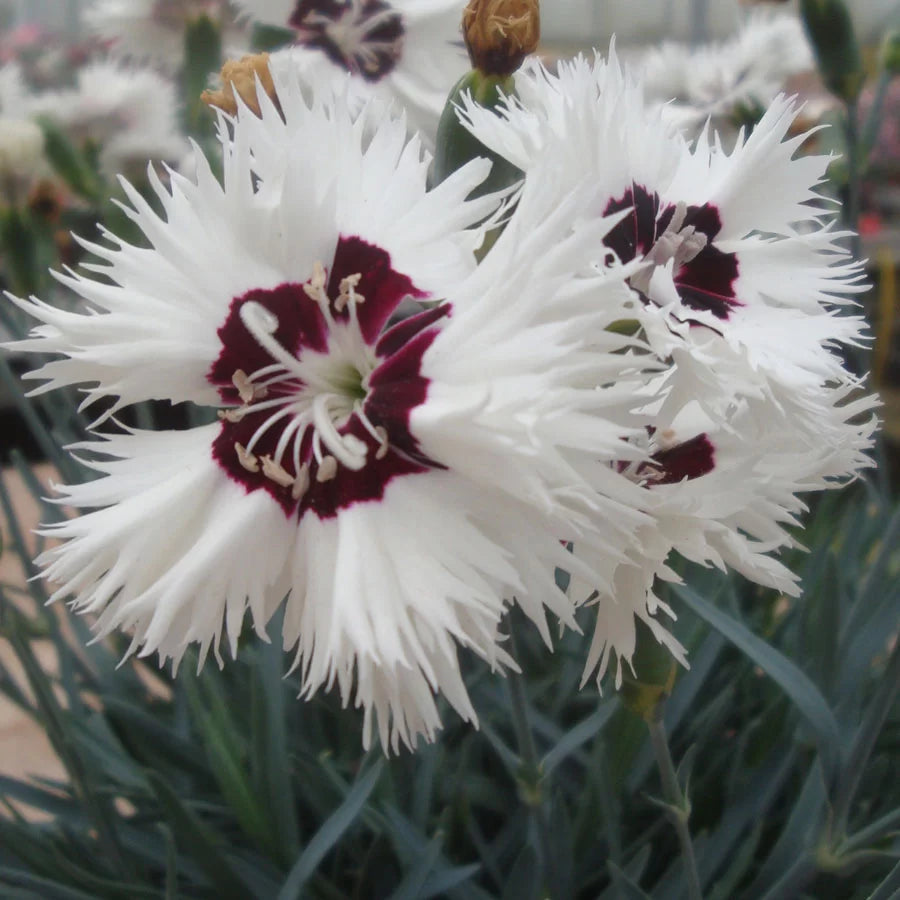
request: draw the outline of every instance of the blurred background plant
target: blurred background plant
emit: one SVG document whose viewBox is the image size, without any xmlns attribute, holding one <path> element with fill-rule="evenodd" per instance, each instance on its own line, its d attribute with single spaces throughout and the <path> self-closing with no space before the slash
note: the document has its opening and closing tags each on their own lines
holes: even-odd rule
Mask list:
<svg viewBox="0 0 900 900">
<path fill-rule="evenodd" d="M 66 512 L 47 498 L 52 480 L 79 481 L 89 475 L 62 447 L 83 438 L 86 426 L 74 391 L 23 398 L 18 359 L 1 356 L 3 544 L 0 595 L 0 690 L 6 710 L 31 720 L 47 739 L 56 761 L 50 769 L 12 768 L 0 742 L 0 890 L 4 896 L 45 898 L 230 897 L 676 898 L 701 895 L 711 898 L 891 898 L 900 890 L 900 790 L 897 786 L 900 572 L 896 483 L 898 353 L 896 323 L 900 199 L 900 49 L 898 4 L 816 0 L 777 6 L 803 15 L 790 21 L 791 65 L 765 66 L 749 80 L 739 59 L 760 61 L 748 23 L 736 36 L 727 33 L 749 14 L 736 3 L 654 2 L 655 17 L 631 3 L 599 3 L 545 2 L 546 54 L 567 54 L 589 32 L 602 47 L 612 29 L 622 32 L 625 55 L 647 58 L 646 40 L 674 36 L 686 45 L 648 48 L 665 75 L 678 69 L 686 104 L 697 82 L 713 113 L 724 125 L 751 127 L 762 108 L 784 87 L 806 94 L 808 124 L 831 121 L 815 148 L 839 151 L 828 189 L 844 199 L 844 224 L 860 231 L 874 287 L 865 304 L 877 339 L 865 365 L 885 397 L 887 427 L 877 471 L 868 481 L 817 502 L 801 540 L 810 550 L 786 561 L 803 576 L 804 598 L 796 602 L 715 572 L 684 567 L 686 587 L 669 588 L 692 664 L 690 672 L 642 670 L 623 693 L 579 690 L 584 638 L 568 633 L 548 656 L 532 628 L 516 636 L 528 678 L 497 679 L 476 659 L 466 659 L 467 681 L 482 724 L 477 732 L 448 715 L 438 743 L 389 760 L 359 749 L 359 716 L 331 695 L 300 704 L 273 626 L 273 645 L 246 639 L 237 662 L 197 674 L 187 661 L 176 679 L 142 659 L 117 667 L 126 646 L 114 638 L 90 645 L 89 622 L 51 606 L 31 560 L 44 543 L 29 533 L 36 521 L 57 522 Z M 285 35 L 239 18 L 227 3 L 133 4 L 103 1 L 84 20 L 79 2 L 0 4 L 0 281 L 7 290 L 68 302 L 47 271 L 80 264 L 90 251 L 70 234 L 90 240 L 106 230 L 138 240 L 114 198 L 123 196 L 113 175 L 122 170 L 144 191 L 148 158 L 184 168 L 189 134 L 209 152 L 213 118 L 198 100 L 226 53 L 284 42 Z M 115 39 L 116 15 L 139 8 L 156 17 L 144 44 Z M 153 404 L 129 413 L 141 426 L 186 419 L 184 411 Z M 11 304 L 2 304 L 0 322 L 9 336 L 22 337 L 26 326 Z M 696 886 L 683 859 L 686 843 L 695 861 Z"/>
</svg>

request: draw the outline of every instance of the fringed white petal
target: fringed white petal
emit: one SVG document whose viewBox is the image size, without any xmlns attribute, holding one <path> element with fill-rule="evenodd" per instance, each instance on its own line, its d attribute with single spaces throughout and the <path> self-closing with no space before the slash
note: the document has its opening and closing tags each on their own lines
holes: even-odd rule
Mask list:
<svg viewBox="0 0 900 900">
<path fill-rule="evenodd" d="M 199 644 L 201 664 L 210 648 L 221 663 L 219 645 L 224 633 L 234 654 L 248 608 L 257 634 L 264 637 L 266 624 L 285 594 L 284 572 L 295 529 L 265 491 L 249 494 L 228 479 L 211 457 L 210 444 L 217 425 L 180 432 L 135 432 L 77 446 L 91 455 L 93 466 L 104 475 L 85 484 L 59 487 L 61 504 L 91 511 L 65 522 L 44 527 L 42 534 L 62 543 L 45 552 L 38 560 L 46 579 L 58 586 L 52 599 L 71 595 L 74 609 L 95 616 L 98 638 L 118 628 L 133 633 L 132 649 L 144 656 L 156 653 L 177 665 L 190 643 Z"/>
<path fill-rule="evenodd" d="M 464 200 L 489 171 L 489 162 L 477 160 L 432 192 L 426 192 L 428 162 L 416 138 L 408 142 L 404 121 L 369 108 L 350 112 L 328 84 L 317 85 L 308 99 L 296 83 L 284 84 L 284 119 L 269 101 L 262 119 L 247 114 L 230 127 L 221 120 L 225 172 L 222 185 L 198 150 L 194 180 L 172 173 L 167 186 L 150 170 L 150 182 L 163 209 L 162 216 L 127 182 L 123 182 L 130 205 L 124 208 L 152 246 L 147 248 L 128 245 L 108 233 L 104 244 L 84 244 L 102 263 L 83 266 L 100 278 L 70 271 L 57 277 L 85 303 L 88 312 L 52 307 L 37 299 L 13 301 L 40 322 L 28 339 L 13 345 L 20 351 L 63 355 L 26 376 L 47 382 L 37 391 L 75 384 L 87 384 L 85 406 L 103 397 L 113 397 L 113 410 L 148 398 L 216 405 L 221 398 L 206 376 L 222 350 L 217 330 L 224 324 L 234 299 L 253 289 L 269 289 L 286 282 L 305 283 L 317 261 L 332 259 L 339 236 L 358 236 L 389 252 L 393 268 L 409 278 L 420 291 L 441 293 L 444 284 L 464 278 L 475 266 L 473 251 L 482 238 L 479 232 L 465 230 L 494 211 L 496 199 Z M 251 170 L 260 178 L 254 186 Z"/>
<path fill-rule="evenodd" d="M 530 518 L 529 507 L 446 472 L 437 471 L 392 481 L 382 502 L 355 505 L 324 521 L 311 514 L 301 520 L 291 558 L 291 592 L 287 602 L 284 629 L 285 647 L 296 647 L 296 659 L 305 697 L 336 684 L 345 703 L 352 702 L 366 710 L 364 741 L 368 747 L 374 720 L 384 749 L 396 751 L 400 743 L 412 748 L 419 734 L 432 741 L 440 724 L 435 695 L 440 691 L 464 720 L 477 720 L 461 678 L 457 658 L 458 647 L 470 649 L 495 668 L 515 665 L 499 644 L 498 629 L 507 604 L 514 597 L 535 618 L 549 641 L 543 610 L 547 607 L 573 628 L 572 605 L 555 584 L 552 573 L 567 555 L 554 536 Z"/>
</svg>

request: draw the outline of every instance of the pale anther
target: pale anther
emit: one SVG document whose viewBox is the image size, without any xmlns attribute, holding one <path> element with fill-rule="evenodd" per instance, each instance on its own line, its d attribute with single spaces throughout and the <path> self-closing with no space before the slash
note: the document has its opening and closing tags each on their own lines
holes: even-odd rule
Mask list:
<svg viewBox="0 0 900 900">
<path fill-rule="evenodd" d="M 304 292 L 312 299 L 318 302 L 328 299 L 325 290 L 327 282 L 327 276 L 324 266 L 319 260 L 313 263 L 313 272 L 309 282 L 303 285 Z"/>
<path fill-rule="evenodd" d="M 316 480 L 320 483 L 328 482 L 336 477 L 338 470 L 338 463 L 334 456 L 326 455 L 322 460 L 317 471 Z"/>
<path fill-rule="evenodd" d="M 346 307 L 348 303 L 355 303 L 360 304 L 366 301 L 364 295 L 356 293 L 355 289 L 360 282 L 362 277 L 361 273 L 357 273 L 343 278 L 339 284 L 340 292 L 338 297 L 335 302 L 335 308 L 337 312 L 341 312 Z"/>
<path fill-rule="evenodd" d="M 244 417 L 246 413 L 246 408 L 236 408 L 217 411 L 217 417 L 221 420 L 227 421 L 233 424 L 239 423 Z"/>
<path fill-rule="evenodd" d="M 259 463 L 257 458 L 254 454 L 250 453 L 239 443 L 235 442 L 234 447 L 240 465 L 248 471 L 254 473 L 259 472 Z"/>
<path fill-rule="evenodd" d="M 280 464 L 274 461 L 268 456 L 262 456 L 262 469 L 264 476 L 283 487 L 292 487 L 295 481 L 294 477 L 287 472 Z"/>
<path fill-rule="evenodd" d="M 267 388 L 254 385 L 247 374 L 242 369 L 238 369 L 232 377 L 232 381 L 239 394 L 241 401 L 245 404 L 249 404 L 256 399 L 261 399 L 267 396 L 268 392 Z"/>
<path fill-rule="evenodd" d="M 293 483 L 291 493 L 293 500 L 301 500 L 309 488 L 310 481 L 308 464 L 304 463 L 299 470 L 296 478 Z"/>
</svg>

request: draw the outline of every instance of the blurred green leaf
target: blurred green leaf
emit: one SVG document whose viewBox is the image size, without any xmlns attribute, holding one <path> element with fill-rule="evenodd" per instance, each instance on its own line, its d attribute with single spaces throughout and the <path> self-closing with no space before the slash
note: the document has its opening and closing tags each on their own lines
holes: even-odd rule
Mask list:
<svg viewBox="0 0 900 900">
<path fill-rule="evenodd" d="M 45 146 L 45 155 L 57 173 L 72 191 L 80 197 L 92 203 L 99 203 L 103 198 L 104 188 L 103 183 L 98 174 L 91 166 L 86 155 L 72 143 L 61 128 L 51 118 L 41 117 L 36 121 L 43 131 Z"/>
<path fill-rule="evenodd" d="M 833 714 L 821 693 L 804 672 L 771 645 L 754 634 L 745 626 L 710 604 L 686 585 L 673 586 L 674 591 L 688 607 L 743 652 L 783 689 L 814 733 L 827 777 L 832 777 L 838 765 L 841 745 L 840 731 Z"/>
<path fill-rule="evenodd" d="M 270 624 L 270 629 L 275 636 L 271 644 L 257 643 L 256 648 L 257 664 L 254 668 L 254 685 L 259 685 L 256 701 L 261 706 L 262 720 L 260 731 L 262 749 L 256 762 L 267 798 L 267 810 L 272 819 L 272 825 L 284 865 L 290 865 L 300 851 L 299 827 L 291 782 L 292 767 L 289 750 L 286 722 L 288 712 L 286 704 L 287 691 L 283 678 L 283 665 L 285 656 L 280 646 L 280 613 L 278 619 Z"/>
<path fill-rule="evenodd" d="M 215 116 L 199 98 L 222 66 L 221 32 L 218 25 L 208 16 L 202 15 L 190 22 L 185 31 L 183 82 L 185 102 L 186 131 L 202 143 L 214 133 Z"/>
<path fill-rule="evenodd" d="M 589 741 L 598 737 L 618 707 L 616 701 L 607 701 L 601 705 L 599 709 L 568 731 L 544 757 L 541 766 L 544 775 L 548 776 L 577 749 Z"/>
<path fill-rule="evenodd" d="M 355 783 L 337 810 L 330 816 L 307 844 L 303 852 L 291 870 L 278 895 L 278 900 L 296 900 L 301 897 L 304 886 L 315 871 L 321 861 L 334 846 L 346 830 L 354 824 L 380 776 L 384 765 L 384 760 L 378 760 L 365 775 Z"/>
<path fill-rule="evenodd" d="M 419 900 L 422 896 L 422 890 L 429 875 L 437 863 L 441 853 L 442 839 L 441 835 L 436 835 L 429 844 L 427 849 L 411 869 L 398 887 L 387 900 Z"/>
<path fill-rule="evenodd" d="M 890 873 L 874 892 L 869 895 L 868 900 L 895 900 L 900 892 L 900 862 L 893 868 Z"/>
<path fill-rule="evenodd" d="M 36 876 L 26 871 L 15 869 L 11 867 L 1 867 L 0 872 L 0 886 L 11 888 L 22 888 L 27 889 L 28 893 L 24 895 L 9 894 L 10 897 L 19 896 L 24 896 L 32 900 L 89 900 L 97 900 L 97 895 L 77 890 L 49 879 Z"/>
<path fill-rule="evenodd" d="M 148 770 L 147 777 L 178 842 L 184 848 L 188 850 L 223 900 L 245 900 L 256 895 L 222 852 L 228 842 L 223 836 L 218 835 L 184 804 L 177 794 L 159 774 Z"/>
<path fill-rule="evenodd" d="M 240 730 L 220 687 L 214 670 L 207 670 L 202 676 L 196 677 L 189 671 L 185 672 L 183 678 L 195 722 L 198 726 L 210 763 L 210 768 L 221 788 L 224 799 L 249 838 L 262 850 L 276 856 L 278 840 L 272 829 L 272 820 L 268 813 L 266 799 L 257 793 L 251 784 L 246 765 L 246 749 L 238 735 Z"/>
<path fill-rule="evenodd" d="M 607 865 L 609 869 L 616 887 L 618 896 L 624 900 L 654 900 L 647 893 L 642 890 L 638 884 L 627 875 L 614 863 L 608 860 Z"/>
</svg>

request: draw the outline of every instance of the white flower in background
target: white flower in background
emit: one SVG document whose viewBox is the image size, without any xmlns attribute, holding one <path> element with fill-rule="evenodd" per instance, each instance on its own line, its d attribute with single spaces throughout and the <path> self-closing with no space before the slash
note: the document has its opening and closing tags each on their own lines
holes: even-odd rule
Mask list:
<svg viewBox="0 0 900 900">
<path fill-rule="evenodd" d="M 35 94 L 26 101 L 25 108 L 31 117 L 44 116 L 52 120 L 79 146 L 89 141 L 100 146 L 100 166 L 109 175 L 124 173 L 132 177 L 141 177 L 149 159 L 174 162 L 183 158 L 190 147 L 178 127 L 178 99 L 174 82 L 152 70 L 109 61 L 99 61 L 88 65 L 78 71 L 76 85 L 72 88 Z"/>
<path fill-rule="evenodd" d="M 526 190 L 507 232 L 476 271 L 473 252 L 481 232 L 464 230 L 491 213 L 496 199 L 464 201 L 490 167 L 481 159 L 426 193 L 427 164 L 416 137 L 407 143 L 405 121 L 368 108 L 357 116 L 337 97 L 315 90 L 310 101 L 296 84 L 277 96 L 282 113 L 262 94 L 260 119 L 244 108 L 231 126 L 221 123 L 225 168 L 222 186 L 201 157 L 196 182 L 173 174 L 170 193 L 154 180 L 165 219 L 129 187 L 133 218 L 151 246 L 90 246 L 105 264 L 91 267 L 100 277 L 58 276 L 90 305 L 86 315 L 64 311 L 35 299 L 15 301 L 42 323 L 16 349 L 63 355 L 31 374 L 47 382 L 38 391 L 80 383 L 90 402 L 107 397 L 114 408 L 152 398 L 217 407 L 219 422 L 182 432 L 112 434 L 78 448 L 103 478 L 60 489 L 62 504 L 92 512 L 44 531 L 62 543 L 39 558 L 46 575 L 79 610 L 96 615 L 100 635 L 118 628 L 133 631 L 132 650 L 178 661 L 191 642 L 217 655 L 223 632 L 234 651 L 247 609 L 259 634 L 287 593 L 283 640 L 295 653 L 305 696 L 337 684 L 343 700 L 365 708 L 364 742 L 369 743 L 374 718 L 384 747 L 432 737 L 440 724 L 434 696 L 440 690 L 464 719 L 476 719 L 458 669 L 457 646 L 467 647 L 495 666 L 511 664 L 498 642 L 498 624 L 514 597 L 549 641 L 545 609 L 574 627 L 572 602 L 554 585 L 553 569 L 570 559 L 559 538 L 577 537 L 610 570 L 642 518 L 633 503 L 640 490 L 610 464 L 631 457 L 638 429 L 629 423 L 637 367 L 626 350 L 637 343 L 608 331 L 630 294 L 618 271 L 577 279 L 610 223 L 597 220 L 571 232 L 588 191 Z M 391 315 L 407 297 L 444 301 L 395 324 Z M 581 334 L 598 334 L 592 353 L 580 350 Z M 591 516 L 611 522 L 602 534 L 590 527 Z"/>
<path fill-rule="evenodd" d="M 455 83 L 470 68 L 459 32 L 463 5 L 459 0 L 290 0 L 237 0 L 237 4 L 255 21 L 294 30 L 296 46 L 285 59 L 305 78 L 322 77 L 321 72 L 351 73 L 353 86 L 350 96 L 358 103 L 374 96 L 385 102 L 398 101 L 407 112 L 411 126 L 432 141 L 448 94 Z"/>
<path fill-rule="evenodd" d="M 784 89 L 788 80 L 797 74 L 814 70 L 816 64 L 798 16 L 755 9 L 748 16 L 736 35 L 727 41 L 695 47 L 674 42 L 666 42 L 650 50 L 634 63 L 648 100 L 662 103 L 662 114 L 666 120 L 690 131 L 697 131 L 708 118 L 714 119 L 718 127 L 727 126 L 727 119 L 742 121 L 765 110 Z"/>
<path fill-rule="evenodd" d="M 82 14 L 86 27 L 100 38 L 108 42 L 112 53 L 126 59 L 150 63 L 169 73 L 175 73 L 184 64 L 185 32 L 189 25 L 202 17 L 207 17 L 221 28 L 225 55 L 238 56 L 248 48 L 247 37 L 237 25 L 234 7 L 228 0 L 95 0 Z"/>
<path fill-rule="evenodd" d="M 15 63 L 8 63 L 0 67 L 0 114 L 7 118 L 18 118 L 29 92 L 26 86 L 23 74 L 19 65 Z"/>
<path fill-rule="evenodd" d="M 466 101 L 460 115 L 480 140 L 540 182 L 553 170 L 571 187 L 587 177 L 598 188 L 597 217 L 621 216 L 596 253 L 597 267 L 625 270 L 634 297 L 630 314 L 659 358 L 671 365 L 646 394 L 647 433 L 640 442 L 650 459 L 618 467 L 644 489 L 641 505 L 654 520 L 641 529 L 641 549 L 617 576 L 616 591 L 599 595 L 599 625 L 590 659 L 604 672 L 611 653 L 629 660 L 634 642 L 634 614 L 648 621 L 657 607 L 652 591 L 653 574 L 670 575 L 663 565 L 672 548 L 695 561 L 731 567 L 764 584 L 794 591 L 791 574 L 765 555 L 791 542 L 784 527 L 802 507 L 796 493 L 833 486 L 869 463 L 864 454 L 873 432 L 872 398 L 858 399 L 859 381 L 845 369 L 839 351 L 862 340 L 862 320 L 839 309 L 860 291 L 861 267 L 842 251 L 817 186 L 823 181 L 828 158 L 795 156 L 806 136 L 785 139 L 796 110 L 787 100 L 777 99 L 749 137 L 741 137 L 731 154 L 705 132 L 693 147 L 644 104 L 640 88 L 626 80 L 616 63 L 580 59 L 560 65 L 558 77 L 533 64 L 516 77 L 520 101 L 510 100 L 499 116 Z M 658 621 L 650 627 L 671 645 Z"/>
</svg>

